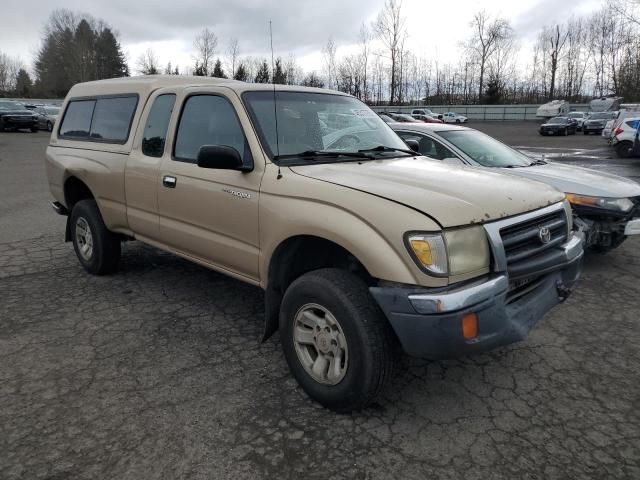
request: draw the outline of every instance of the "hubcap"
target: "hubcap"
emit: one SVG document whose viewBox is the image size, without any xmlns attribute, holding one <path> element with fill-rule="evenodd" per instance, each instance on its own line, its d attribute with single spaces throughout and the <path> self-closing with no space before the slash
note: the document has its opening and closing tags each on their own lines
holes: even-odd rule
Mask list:
<svg viewBox="0 0 640 480">
<path fill-rule="evenodd" d="M 346 338 L 338 321 L 326 308 L 316 304 L 306 304 L 299 309 L 294 320 L 294 344 L 296 353 L 300 362 L 308 374 L 317 382 L 328 385 L 337 385 L 344 377 L 348 367 L 348 351 Z"/>
<path fill-rule="evenodd" d="M 87 261 L 91 259 L 93 251 L 93 240 L 91 231 L 87 221 L 83 217 L 79 217 L 76 222 L 76 226 L 75 230 L 76 240 L 79 252 L 83 259 L 87 260 Z"/>
</svg>

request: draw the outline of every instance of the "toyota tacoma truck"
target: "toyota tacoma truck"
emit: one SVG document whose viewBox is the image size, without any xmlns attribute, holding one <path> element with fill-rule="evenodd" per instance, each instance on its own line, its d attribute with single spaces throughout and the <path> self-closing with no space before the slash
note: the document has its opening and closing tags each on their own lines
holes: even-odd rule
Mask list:
<svg viewBox="0 0 640 480">
<path fill-rule="evenodd" d="M 198 77 L 151 76 L 80 83 L 70 90 L 47 147 L 46 166 L 55 211 L 68 216 L 65 239 L 72 242 L 80 264 L 91 274 L 101 275 L 116 271 L 123 241 L 136 239 L 264 289 L 265 305 L 263 341 L 278 330 L 289 369 L 310 397 L 339 412 L 361 409 L 378 397 L 391 380 L 401 347 L 408 355 L 437 359 L 483 352 L 524 339 L 530 329 L 551 309 L 567 297 L 581 270 L 582 239 L 573 232 L 570 207 L 563 194 L 545 184 L 501 174 L 428 162 L 414 152 L 367 106 L 347 94 L 319 89 L 258 84 Z M 328 118 L 340 118 L 340 122 L 326 123 Z"/>
</svg>

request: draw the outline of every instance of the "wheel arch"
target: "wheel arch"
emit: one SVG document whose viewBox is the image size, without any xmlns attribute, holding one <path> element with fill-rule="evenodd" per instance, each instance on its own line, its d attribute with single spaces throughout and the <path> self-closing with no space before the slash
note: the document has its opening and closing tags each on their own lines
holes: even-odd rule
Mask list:
<svg viewBox="0 0 640 480">
<path fill-rule="evenodd" d="M 65 233 L 65 242 L 71 242 L 71 229 L 70 220 L 71 216 L 70 214 L 75 204 L 82 200 L 95 199 L 95 196 L 87 184 L 75 176 L 70 176 L 64 181 L 63 190 L 65 205 L 69 213 L 66 224 Z"/>
<path fill-rule="evenodd" d="M 265 303 L 265 317 L 262 341 L 266 340 L 278 329 L 280 305 L 285 291 L 291 283 L 302 275 L 311 271 L 330 267 L 343 269 L 354 273 L 370 286 L 376 280 L 358 257 L 346 248 L 335 241 L 311 234 L 301 234 L 286 238 L 279 243 L 270 257 L 266 274 Z"/>
</svg>

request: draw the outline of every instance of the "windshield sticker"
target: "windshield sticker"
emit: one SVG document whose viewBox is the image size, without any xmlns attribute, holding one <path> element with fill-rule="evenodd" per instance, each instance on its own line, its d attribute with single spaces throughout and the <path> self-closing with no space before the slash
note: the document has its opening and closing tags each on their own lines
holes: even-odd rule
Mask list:
<svg viewBox="0 0 640 480">
<path fill-rule="evenodd" d="M 376 115 L 372 110 L 368 109 L 351 109 L 352 113 L 356 116 L 364 118 L 372 118 L 376 116 Z"/>
</svg>

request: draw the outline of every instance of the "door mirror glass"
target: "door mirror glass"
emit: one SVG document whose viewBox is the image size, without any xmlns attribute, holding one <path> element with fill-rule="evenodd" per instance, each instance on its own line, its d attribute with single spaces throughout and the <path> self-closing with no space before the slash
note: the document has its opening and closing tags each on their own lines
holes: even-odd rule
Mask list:
<svg viewBox="0 0 640 480">
<path fill-rule="evenodd" d="M 202 168 L 246 171 L 250 169 L 244 166 L 239 152 L 235 148 L 221 145 L 204 145 L 199 148 L 197 159 L 197 165 Z"/>
<path fill-rule="evenodd" d="M 410 149 L 418 153 L 420 153 L 420 146 L 418 141 L 414 139 L 405 139 L 404 141 Z"/>
</svg>

